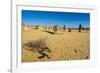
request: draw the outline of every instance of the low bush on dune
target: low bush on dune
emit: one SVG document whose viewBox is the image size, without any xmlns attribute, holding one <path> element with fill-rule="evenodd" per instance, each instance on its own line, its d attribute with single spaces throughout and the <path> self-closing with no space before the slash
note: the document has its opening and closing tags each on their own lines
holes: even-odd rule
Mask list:
<svg viewBox="0 0 100 73">
<path fill-rule="evenodd" d="M 46 57 L 49 59 L 51 57 L 47 56 L 49 55 L 44 52 L 49 52 L 50 54 L 51 51 L 49 47 L 47 46 L 46 41 L 45 39 L 39 39 L 35 41 L 30 41 L 24 44 L 25 47 L 30 48 L 29 50 L 33 51 L 34 49 L 38 51 L 37 52 L 42 56 L 37 57 L 40 59 Z"/>
</svg>

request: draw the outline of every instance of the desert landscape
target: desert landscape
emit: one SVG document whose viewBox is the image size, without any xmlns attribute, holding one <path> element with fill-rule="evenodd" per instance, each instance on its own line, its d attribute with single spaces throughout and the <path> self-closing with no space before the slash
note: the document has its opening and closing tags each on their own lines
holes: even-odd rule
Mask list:
<svg viewBox="0 0 100 73">
<path fill-rule="evenodd" d="M 65 25 L 63 28 L 58 28 L 57 26 L 53 27 L 39 26 L 28 26 L 24 24 L 24 26 L 22 23 L 22 62 L 33 62 L 50 61 L 58 61 L 69 60 L 67 61 L 72 60 L 86 60 L 90 58 L 90 34 L 89 29 L 83 28 L 79 25 L 80 26 L 76 29 L 71 28 L 67 28 L 67 26 L 65 29 Z"/>
<path fill-rule="evenodd" d="M 36 62 L 59 61 L 65 61 L 82 60 L 89 60 L 90 58 L 90 13 L 71 12 L 67 12 L 51 11 L 45 11 L 27 10 L 22 10 L 22 18 L 21 22 L 22 28 L 22 61 L 23 63 L 32 62 Z"/>
</svg>

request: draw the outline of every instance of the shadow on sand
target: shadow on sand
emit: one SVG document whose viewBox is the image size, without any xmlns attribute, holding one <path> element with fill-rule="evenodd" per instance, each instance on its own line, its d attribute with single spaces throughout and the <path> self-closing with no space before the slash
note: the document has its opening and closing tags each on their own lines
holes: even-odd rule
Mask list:
<svg viewBox="0 0 100 73">
<path fill-rule="evenodd" d="M 43 32 L 46 32 L 50 34 L 54 34 L 54 32 L 50 31 L 43 30 Z"/>
</svg>

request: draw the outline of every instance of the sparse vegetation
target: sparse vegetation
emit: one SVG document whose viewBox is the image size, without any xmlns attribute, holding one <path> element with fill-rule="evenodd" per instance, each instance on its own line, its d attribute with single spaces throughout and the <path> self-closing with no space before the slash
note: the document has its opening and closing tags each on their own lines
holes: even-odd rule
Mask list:
<svg viewBox="0 0 100 73">
<path fill-rule="evenodd" d="M 22 48 L 22 62 L 30 62 L 47 61 L 51 61 L 68 60 L 76 60 L 85 59 L 89 59 L 90 55 L 89 57 L 89 47 L 90 49 L 89 44 L 90 44 L 89 39 L 89 32 L 86 32 L 86 31 L 90 29 L 85 27 L 84 26 L 84 31 L 81 32 L 85 32 L 87 33 L 77 33 L 77 30 L 79 30 L 79 26 L 78 28 L 68 28 L 68 31 L 66 31 L 62 32 L 63 29 L 64 31 L 63 26 L 61 29 L 61 27 L 57 25 L 53 25 L 56 27 L 54 28 L 50 27 L 50 30 L 46 29 L 45 30 L 43 26 L 43 29 L 39 28 L 42 26 L 38 26 L 38 29 L 40 30 L 34 29 L 32 29 L 30 33 L 30 31 L 28 32 L 22 31 L 23 33 L 22 32 L 23 37 L 22 38 L 22 42 L 24 45 Z M 59 33 L 60 30 L 63 34 L 59 35 L 54 35 L 55 33 Z M 70 32 L 72 33 L 69 33 Z M 78 41 L 80 42 L 77 42 Z"/>
<path fill-rule="evenodd" d="M 71 28 L 70 29 L 69 27 L 68 32 L 71 32 Z"/>
<path fill-rule="evenodd" d="M 41 53 L 41 56 L 37 57 L 40 59 L 46 57 L 49 59 L 51 57 L 47 56 L 49 55 L 44 52 L 46 51 L 47 52 L 51 52 L 49 48 L 48 48 L 46 44 L 45 39 L 41 39 L 34 41 L 30 41 L 24 44 L 26 48 L 27 47 L 32 49 L 28 49 L 32 51 L 33 51 L 35 48 L 40 55 Z"/>
<path fill-rule="evenodd" d="M 63 28 L 64 32 L 66 29 L 66 25 L 64 25 Z"/>
<path fill-rule="evenodd" d="M 78 29 L 80 33 L 82 29 L 82 25 L 80 24 L 79 24 L 79 28 Z"/>
<path fill-rule="evenodd" d="M 82 30 L 86 29 L 84 28 L 83 26 Z"/>
<path fill-rule="evenodd" d="M 55 34 L 57 34 L 59 29 L 59 26 L 58 25 L 54 25 L 53 28 Z"/>
<path fill-rule="evenodd" d="M 35 29 L 39 29 L 39 26 L 37 25 L 36 24 Z"/>
</svg>

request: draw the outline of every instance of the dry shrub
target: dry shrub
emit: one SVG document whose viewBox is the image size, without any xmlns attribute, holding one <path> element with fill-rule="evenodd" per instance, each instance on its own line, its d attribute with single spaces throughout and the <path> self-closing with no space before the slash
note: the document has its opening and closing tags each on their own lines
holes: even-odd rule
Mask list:
<svg viewBox="0 0 100 73">
<path fill-rule="evenodd" d="M 66 25 L 64 25 L 63 28 L 64 32 L 66 29 Z"/>
<path fill-rule="evenodd" d="M 82 28 L 82 26 L 83 25 L 79 24 L 78 32 L 81 32 Z"/>
<path fill-rule="evenodd" d="M 37 25 L 36 24 L 35 29 L 39 29 L 39 26 Z"/>
<path fill-rule="evenodd" d="M 68 29 L 68 32 L 71 32 L 71 29 Z"/>
<path fill-rule="evenodd" d="M 30 50 L 33 51 L 35 48 L 39 54 L 40 54 L 42 55 L 37 58 L 42 58 L 46 56 L 49 60 L 50 56 L 49 58 L 48 54 L 45 53 L 45 50 L 47 52 L 51 52 L 51 51 L 48 47 L 46 43 L 46 39 L 42 38 L 43 39 L 39 39 L 35 41 L 30 41 L 26 43 L 25 44 L 26 47 L 31 48 Z"/>
<path fill-rule="evenodd" d="M 58 25 L 54 25 L 53 28 L 55 34 L 58 33 L 59 27 Z"/>
</svg>

